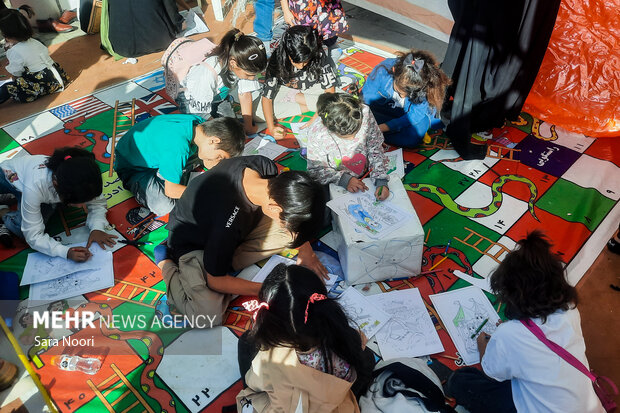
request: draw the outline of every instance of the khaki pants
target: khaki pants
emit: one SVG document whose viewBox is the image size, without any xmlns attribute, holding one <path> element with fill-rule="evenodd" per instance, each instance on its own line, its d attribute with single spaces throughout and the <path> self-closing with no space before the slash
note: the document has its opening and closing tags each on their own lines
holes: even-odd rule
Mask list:
<svg viewBox="0 0 620 413">
<path fill-rule="evenodd" d="M 188 316 L 205 315 L 212 319 L 215 315 L 214 326 L 222 324 L 222 317 L 233 296 L 229 294 L 223 294 L 210 289 L 206 281 L 206 272 L 203 265 L 203 251 L 197 250 L 186 254 L 180 257 L 178 264 L 169 261 L 164 266 L 162 271 L 169 303 L 173 304 L 180 312 Z M 277 223 L 266 216 L 263 216 L 256 228 L 248 235 L 244 241 L 235 251 L 232 264 L 233 270 L 240 270 L 248 266 L 280 252 L 289 245 L 293 238 L 289 232 L 281 228 Z"/>
</svg>

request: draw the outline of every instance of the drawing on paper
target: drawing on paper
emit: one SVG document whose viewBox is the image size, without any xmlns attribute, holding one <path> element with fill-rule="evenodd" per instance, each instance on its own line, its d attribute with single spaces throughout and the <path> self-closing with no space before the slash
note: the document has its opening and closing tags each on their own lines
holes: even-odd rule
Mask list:
<svg viewBox="0 0 620 413">
<path fill-rule="evenodd" d="M 243 153 L 244 156 L 253 155 L 261 155 L 273 160 L 283 153 L 288 149 L 284 147 L 260 136 L 257 136 L 245 145 Z"/>
<path fill-rule="evenodd" d="M 25 285 L 52 280 L 76 272 L 101 268 L 101 263 L 97 260 L 92 259 L 82 263 L 78 263 L 61 257 L 54 257 L 38 252 L 28 254 L 26 265 L 24 269 L 24 273 L 20 285 Z M 74 246 L 81 246 L 84 244 L 75 244 Z"/>
<path fill-rule="evenodd" d="M 487 320 L 480 332 L 491 334 L 496 330 L 499 317 L 481 289 L 472 286 L 429 296 L 431 301 L 466 365 L 476 364 L 480 361 L 480 357 L 477 346 L 477 336 L 481 333 L 475 331 Z"/>
<path fill-rule="evenodd" d="M 353 219 L 356 224 L 372 234 L 377 234 L 381 228 L 381 224 L 373 219 L 368 212 L 364 210 L 363 206 L 360 204 L 350 204 L 348 207 L 348 212 Z"/>
<path fill-rule="evenodd" d="M 391 316 L 389 320 L 377 334 L 377 340 L 383 359 L 387 360 L 400 357 L 415 357 L 444 352 L 443 346 L 420 294 L 418 289 L 408 289 L 370 296 L 370 301 Z"/>
<path fill-rule="evenodd" d="M 385 324 L 389 320 L 390 316 L 372 303 L 369 299 L 353 287 L 350 287 L 337 299 L 350 319 L 354 321 L 357 327 L 359 327 L 370 340 Z"/>
</svg>

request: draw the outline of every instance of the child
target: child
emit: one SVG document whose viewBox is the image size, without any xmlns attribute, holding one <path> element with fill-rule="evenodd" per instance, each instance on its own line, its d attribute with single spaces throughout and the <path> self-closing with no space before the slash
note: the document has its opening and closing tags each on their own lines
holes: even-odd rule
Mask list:
<svg viewBox="0 0 620 413">
<path fill-rule="evenodd" d="M 28 21 L 18 10 L 10 9 L 0 10 L 0 31 L 6 42 L 6 55 L 9 63 L 6 67 L 7 71 L 14 76 L 13 80 L 0 86 L 0 104 L 11 98 L 22 103 L 31 102 L 42 96 L 54 93 L 63 90 L 68 81 L 68 77 L 62 68 L 50 58 L 48 49 L 38 41 L 33 39 L 33 31 Z"/>
<path fill-rule="evenodd" d="M 448 382 L 448 393 L 471 412 L 570 412 L 591 413 L 604 411 L 588 377 L 551 350 L 521 323 L 530 320 L 541 329 L 547 338 L 562 347 L 587 366 L 587 362 L 577 306 L 577 291 L 566 281 L 564 267 L 559 257 L 551 252 L 551 245 L 538 230 L 518 242 L 518 248 L 509 253 L 491 277 L 491 286 L 499 301 L 504 302 L 504 314 L 510 320 L 500 324 L 492 337 L 483 332 L 477 338 L 483 372 L 474 368 L 465 368 L 454 372 Z"/>
<path fill-rule="evenodd" d="M 371 109 L 388 144 L 403 147 L 414 147 L 420 143 L 428 130 L 443 126 L 438 116 L 443 103 L 446 88 L 451 80 L 442 72 L 434 58 L 428 52 L 412 50 L 407 53 L 403 53 L 397 58 L 387 59 L 374 68 L 363 87 L 362 93 L 364 101 Z"/>
<path fill-rule="evenodd" d="M 226 117 L 214 119 L 207 122 L 199 116 L 183 114 L 172 114 L 152 117 L 136 124 L 120 140 L 116 147 L 115 169 L 123 183 L 124 187 L 134 194 L 139 203 L 146 206 L 158 216 L 167 215 L 175 205 L 175 200 L 181 197 L 185 189 L 190 173 L 200 165 L 200 159 L 209 170 L 223 159 L 240 155 L 244 147 L 246 137 L 241 123 L 235 119 Z"/>
<path fill-rule="evenodd" d="M 383 150 L 383 136 L 368 106 L 362 104 L 358 97 L 347 93 L 325 93 L 318 98 L 317 112 L 320 122 L 315 121 L 309 126 L 307 159 L 308 163 L 308 173 L 323 185 L 331 183 L 337 184 L 345 188 L 350 192 L 366 191 L 368 189 L 360 178 L 370 170 L 370 177 L 374 179 L 376 188 L 375 197 L 379 200 L 385 200 L 389 195 L 387 170 L 388 160 Z"/>
<path fill-rule="evenodd" d="M 271 52 L 270 46 L 273 36 L 272 26 L 274 22 L 273 15 L 275 8 L 275 0 L 255 0 L 254 5 L 255 16 L 253 24 L 254 31 L 256 35 L 263 43 L 265 47 L 268 58 Z"/>
<path fill-rule="evenodd" d="M 10 212 L 4 209 L 2 229 L 24 238 L 31 248 L 48 255 L 67 258 L 77 262 L 86 261 L 91 255 L 88 249 L 93 242 L 97 242 L 102 248 L 114 245 L 116 236 L 103 232 L 109 225 L 105 218 L 107 202 L 101 195 L 103 186 L 101 172 L 93 154 L 80 148 L 65 147 L 55 150 L 51 157 L 39 155 L 17 157 L 0 163 L 0 193 L 13 193 L 20 201 L 18 210 Z M 72 206 L 86 206 L 88 213 L 86 224 L 91 231 L 86 248 L 82 247 L 69 248 L 44 233 L 46 219 L 50 217 L 53 211 L 50 205 L 59 203 Z"/>
<path fill-rule="evenodd" d="M 252 92 L 260 91 L 260 85 L 256 79 L 256 75 L 264 70 L 267 65 L 267 59 L 264 45 L 257 37 L 244 35 L 239 29 L 232 29 L 225 34 L 220 43 L 207 57 L 204 62 L 190 68 L 181 85 L 185 90 L 178 95 L 177 102 L 182 113 L 189 113 L 202 115 L 206 119 L 213 117 L 227 116 L 231 117 L 235 116 L 231 103 L 232 98 L 231 93 L 234 89 L 238 95 L 246 133 L 251 134 L 255 133 L 257 129 L 253 122 Z"/>
<path fill-rule="evenodd" d="M 316 103 L 319 95 L 325 91 L 334 93 L 336 82 L 336 76 L 321 47 L 321 40 L 316 30 L 306 26 L 293 26 L 285 31 L 279 44 L 269 60 L 263 91 L 262 105 L 258 108 L 257 117 L 265 120 L 269 129 L 277 140 L 285 136 L 284 128 L 277 124 L 277 119 L 291 116 L 308 111 L 316 111 Z"/>
<path fill-rule="evenodd" d="M 258 295 L 259 301 L 245 304 L 255 312 L 255 326 L 239 340 L 240 349 L 248 343 L 259 351 L 250 363 L 250 359 L 245 360 L 243 351 L 239 351 L 241 373 L 248 387 L 240 392 L 237 398 L 238 411 L 242 412 L 242 406 L 251 403 L 256 412 L 278 411 L 291 412 L 299 405 L 304 406 L 303 412 L 360 412 L 355 396 L 364 393 L 370 379 L 374 361 L 370 351 L 365 349 L 366 339 L 358 329 L 351 327 L 351 322 L 338 302 L 328 298 L 325 284 L 311 271 L 301 266 L 278 264 L 266 278 Z"/>
<path fill-rule="evenodd" d="M 339 35 L 348 31 L 348 24 L 340 0 L 281 0 L 281 4 L 284 16 L 285 22 L 292 26 L 295 25 L 305 25 L 317 29 L 323 40 L 323 44 L 327 46 L 334 63 L 335 64 L 338 60 L 340 53 L 336 55 L 337 51 L 336 43 Z"/>
</svg>

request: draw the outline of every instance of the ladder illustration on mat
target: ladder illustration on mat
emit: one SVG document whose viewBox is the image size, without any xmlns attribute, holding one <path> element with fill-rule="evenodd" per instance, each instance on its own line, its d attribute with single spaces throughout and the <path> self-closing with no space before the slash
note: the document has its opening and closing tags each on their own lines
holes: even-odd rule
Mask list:
<svg viewBox="0 0 620 413">
<path fill-rule="evenodd" d="M 444 136 L 436 135 L 438 136 L 432 136 L 431 139 L 432 139 L 430 143 L 422 145 L 424 150 L 441 149 L 451 149 L 453 148 L 448 138 Z"/>
<path fill-rule="evenodd" d="M 63 226 L 64 231 L 67 237 L 71 235 L 71 229 L 85 225 L 85 221 L 87 216 L 88 211 L 86 207 L 82 206 L 83 207 L 64 207 L 58 208 L 59 215 Z"/>
<path fill-rule="evenodd" d="M 87 379 L 87 383 L 99 399 L 106 407 L 108 411 L 113 413 L 118 411 L 123 413 L 130 411 L 140 404 L 143 408 L 142 412 L 155 413 L 135 387 L 131 384 L 127 378 L 118 368 L 113 362 L 110 366 L 115 373 L 104 380 L 98 385 L 94 384 L 91 379 Z M 135 396 L 136 400 L 123 410 L 116 410 L 116 405 L 127 398 L 133 396 Z M 106 398 L 114 392 L 122 387 L 124 385 L 128 389 L 117 398 L 111 402 Z"/>
<path fill-rule="evenodd" d="M 229 328 L 237 331 L 244 332 L 250 329 L 252 321 L 252 317 L 248 313 L 232 309 L 228 309 L 225 313 L 223 318 L 225 326 Z"/>
<path fill-rule="evenodd" d="M 115 151 L 116 141 L 126 133 L 135 123 L 135 97 L 130 103 L 128 102 L 119 103 L 118 99 L 115 103 L 113 125 L 113 129 L 111 139 L 109 173 L 109 177 L 113 177 L 113 172 Z M 130 114 L 128 117 L 127 115 L 130 110 Z"/>
<path fill-rule="evenodd" d="M 504 254 L 511 251 L 507 247 L 500 243 L 495 242 L 488 238 L 466 227 L 465 226 L 465 230 L 470 231 L 463 241 L 455 236 L 455 240 L 456 240 L 464 244 L 489 257 L 498 263 L 501 263 L 500 257 Z M 497 252 L 493 253 L 488 252 L 496 245 L 499 249 Z M 488 245 L 484 250 L 480 249 L 484 246 L 480 245 L 483 241 L 487 241 Z"/>
<path fill-rule="evenodd" d="M 521 162 L 517 159 L 514 159 L 515 152 L 520 152 L 520 149 L 515 149 L 502 146 L 498 145 L 487 145 L 487 152 L 486 157 L 505 160 L 508 161 Z"/>
<path fill-rule="evenodd" d="M 115 279 L 115 285 L 111 287 L 101 294 L 107 297 L 137 304 L 151 308 L 155 308 L 157 301 L 166 293 L 159 290 L 122 280 Z M 141 298 L 136 300 L 135 298 L 142 294 Z M 150 296 L 148 300 L 146 296 Z"/>
</svg>

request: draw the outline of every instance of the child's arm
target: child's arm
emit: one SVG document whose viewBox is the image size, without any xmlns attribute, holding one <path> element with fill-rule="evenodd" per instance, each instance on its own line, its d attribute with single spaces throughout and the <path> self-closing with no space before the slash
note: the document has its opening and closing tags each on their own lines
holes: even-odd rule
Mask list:
<svg viewBox="0 0 620 413">
<path fill-rule="evenodd" d="M 417 137 L 423 137 L 429 128 L 431 123 L 429 115 L 427 113 L 427 105 L 423 104 L 410 104 L 407 99 L 405 104 L 406 114 L 398 118 L 395 118 L 385 123 L 388 129 L 392 131 L 397 131 L 407 127 L 412 126 L 416 132 Z"/>
<path fill-rule="evenodd" d="M 164 179 L 164 192 L 166 196 L 172 199 L 177 199 L 181 198 L 182 195 L 186 188 L 186 186 L 179 184 L 174 183 Z"/>
<path fill-rule="evenodd" d="M 24 72 L 25 67 L 23 58 L 19 54 L 14 52 L 12 47 L 6 51 L 6 56 L 9 63 L 5 68 L 11 75 L 16 76 L 22 76 Z"/>
<path fill-rule="evenodd" d="M 221 276 L 214 276 L 206 272 L 207 278 L 207 286 L 211 289 L 220 293 L 227 294 L 257 296 L 262 284 L 227 275 Z"/>
<path fill-rule="evenodd" d="M 115 239 L 117 236 L 105 232 L 106 228 L 110 225 L 106 219 L 107 209 L 107 200 L 102 195 L 97 198 L 85 204 L 86 205 L 88 212 L 86 223 L 87 227 L 91 230 L 87 245 L 88 249 L 93 242 L 98 243 L 103 250 L 107 246 L 112 247 L 116 243 Z"/>
<path fill-rule="evenodd" d="M 252 92 L 246 92 L 238 94 L 241 108 L 241 112 L 243 117 L 243 123 L 246 134 L 250 135 L 256 133 L 258 127 L 253 123 L 252 108 Z"/>
<path fill-rule="evenodd" d="M 288 0 L 280 0 L 281 6 L 283 13 L 285 24 L 286 22 L 289 26 L 293 26 L 297 23 L 295 23 L 295 19 L 289 7 Z"/>
<path fill-rule="evenodd" d="M 41 212 L 41 200 L 34 191 L 26 191 L 22 193 L 21 207 L 20 207 L 22 219 L 21 229 L 25 239 L 31 248 L 44 254 L 51 256 L 56 256 L 64 258 L 68 258 L 68 254 L 70 248 L 53 239 L 49 235 L 44 232 L 45 228 L 45 224 Z"/>
<path fill-rule="evenodd" d="M 263 95 L 261 103 L 263 107 L 263 111 L 266 123 L 268 128 L 271 132 L 276 140 L 284 137 L 286 133 L 283 127 L 276 123 L 276 119 L 274 117 L 273 100 L 264 96 Z"/>
<path fill-rule="evenodd" d="M 370 109 L 365 105 L 363 110 L 364 116 L 364 121 L 367 132 L 366 141 L 366 147 L 369 163 L 369 168 L 373 171 L 369 174 L 374 180 L 376 188 L 375 197 L 379 200 L 385 200 L 389 195 L 389 190 L 387 186 L 389 178 L 387 173 L 389 161 L 384 151 L 383 146 L 384 138 Z"/>
</svg>

